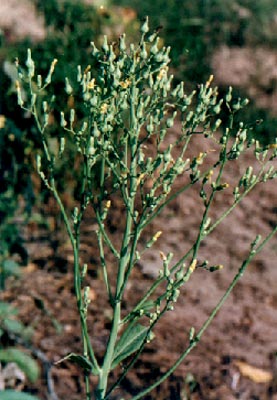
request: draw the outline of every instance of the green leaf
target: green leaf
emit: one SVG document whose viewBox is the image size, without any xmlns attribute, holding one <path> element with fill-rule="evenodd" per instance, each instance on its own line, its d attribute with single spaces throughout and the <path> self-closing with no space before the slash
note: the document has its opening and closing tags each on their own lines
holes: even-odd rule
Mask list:
<svg viewBox="0 0 277 400">
<path fill-rule="evenodd" d="M 55 363 L 58 364 L 64 361 L 68 360 L 78 365 L 82 368 L 87 371 L 92 371 L 96 376 L 98 373 L 98 371 L 96 371 L 91 362 L 85 357 L 74 353 L 71 353 L 69 354 L 57 362 Z"/>
<path fill-rule="evenodd" d="M 18 313 L 17 309 L 16 309 L 6 302 L 0 302 L 0 319 L 13 315 L 16 315 Z"/>
<path fill-rule="evenodd" d="M 5 318 L 3 322 L 3 326 L 6 330 L 15 334 L 20 334 L 20 335 L 24 332 L 25 328 L 25 327 L 20 321 L 11 319 L 9 318 Z"/>
<path fill-rule="evenodd" d="M 5 318 L 1 321 L 0 326 L 4 333 L 4 331 L 18 335 L 22 338 L 27 341 L 29 341 L 33 334 L 33 329 L 31 326 L 27 326 L 27 327 L 19 321 L 14 319 L 9 318 Z M 1 332 L 0 335 L 1 337 Z"/>
<path fill-rule="evenodd" d="M 23 392 L 19 392 L 12 390 L 5 390 L 0 392 L 0 400 L 41 400 L 37 397 Z"/>
<path fill-rule="evenodd" d="M 149 328 L 139 324 L 134 325 L 130 325 L 124 332 L 117 343 L 115 348 L 113 357 L 112 368 L 114 368 L 123 360 L 138 350 L 145 340 L 147 335 L 149 335 Z M 153 337 L 153 333 L 149 338 L 151 340 Z"/>
<path fill-rule="evenodd" d="M 4 274 L 7 276 L 14 276 L 18 277 L 21 275 L 21 271 L 20 266 L 18 263 L 13 260 L 8 259 L 4 261 L 2 266 Z"/>
<path fill-rule="evenodd" d="M 32 382 L 34 382 L 38 379 L 40 371 L 39 372 L 39 367 L 36 361 L 31 357 L 22 351 L 18 349 L 14 348 L 6 348 L 8 349 L 4 349 L 0 350 L 0 361 L 7 362 L 5 363 L 11 362 L 15 362 L 18 366 L 25 374 L 28 379 Z"/>
</svg>

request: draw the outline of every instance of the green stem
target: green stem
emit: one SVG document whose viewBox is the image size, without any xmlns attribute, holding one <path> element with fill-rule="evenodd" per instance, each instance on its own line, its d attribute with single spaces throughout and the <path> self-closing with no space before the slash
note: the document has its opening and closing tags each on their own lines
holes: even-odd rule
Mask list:
<svg viewBox="0 0 277 400">
<path fill-rule="evenodd" d="M 216 306 L 213 310 L 208 318 L 202 326 L 195 337 L 191 340 L 189 345 L 185 351 L 181 355 L 167 372 L 162 375 L 156 382 L 132 398 L 132 400 L 137 400 L 142 398 L 148 393 L 154 389 L 158 386 L 170 376 L 182 362 L 191 351 L 197 344 L 206 330 L 214 319 L 217 314 L 244 273 L 247 267 L 250 263 L 257 253 L 259 253 L 271 238 L 276 234 L 277 230 L 277 224 L 275 227 L 256 250 L 256 251 L 250 253 L 248 257 L 242 264 L 238 272 L 231 283 L 226 291 Z"/>
<path fill-rule="evenodd" d="M 223 159 L 221 163 L 217 178 L 216 179 L 214 186 L 212 186 L 212 192 L 206 205 L 204 213 L 201 222 L 197 239 L 196 240 L 195 244 L 193 247 L 193 254 L 192 258 L 195 259 L 197 258 L 198 251 L 201 243 L 204 237 L 205 225 L 207 221 L 209 212 L 217 191 L 217 188 L 220 184 L 224 168 L 227 162 L 227 147 L 228 139 L 223 147 L 221 152 Z"/>
<path fill-rule="evenodd" d="M 216 191 L 217 190 L 213 189 L 208 202 L 205 209 L 201 222 L 199 231 L 198 236 L 195 243 L 191 249 L 171 268 L 170 272 L 173 273 L 188 257 L 193 252 L 192 259 L 196 259 L 200 245 L 206 234 L 204 234 L 204 227 L 208 217 L 208 213 L 212 204 Z M 135 307 L 123 320 L 124 323 L 128 321 L 131 317 L 133 315 L 142 307 L 145 302 L 155 291 L 160 284 L 167 278 L 161 277 L 154 282 L 151 287 Z M 226 147 L 225 145 L 224 154 L 225 156 L 222 162 L 216 181 L 215 186 L 219 185 L 225 165 L 227 161 L 226 154 Z M 168 202 L 172 201 L 173 198 L 177 197 L 175 193 L 173 196 L 171 196 Z M 184 190 L 184 186 L 179 192 L 178 193 Z M 146 224 L 143 224 L 142 230 Z M 192 185 L 191 182 L 187 187 Z M 152 217 L 149 218 L 152 220 Z"/>
<path fill-rule="evenodd" d="M 48 161 L 50 170 L 50 177 L 49 186 L 58 205 L 72 246 L 74 257 L 74 285 L 81 326 L 81 332 L 83 344 L 84 357 L 89 357 L 93 365 L 95 371 L 97 374 L 100 369 L 91 344 L 87 328 L 86 317 L 83 312 L 84 308 L 83 300 L 81 290 L 81 281 L 79 263 L 79 248 L 78 243 L 79 229 L 76 230 L 76 236 L 75 238 L 66 212 L 56 187 L 53 172 L 52 160 L 45 137 L 38 118 L 36 109 L 32 110 L 32 111 L 37 123 L 41 136 L 44 152 Z M 86 395 L 86 399 L 90 400 L 89 376 L 85 376 Z"/>
<path fill-rule="evenodd" d="M 239 197 L 225 212 L 223 212 L 221 216 L 217 218 L 217 220 L 210 227 L 207 231 L 206 230 L 205 236 L 207 236 L 224 220 L 234 209 L 253 189 L 259 182 L 260 184 L 260 179 L 262 176 L 267 164 L 264 164 L 261 169 L 257 177 L 254 181 Z"/>
<path fill-rule="evenodd" d="M 110 303 L 114 302 L 113 301 L 113 297 L 112 294 L 109 280 L 108 275 L 106 263 L 105 254 L 103 244 L 103 237 L 101 232 L 99 231 L 97 234 L 98 239 L 98 243 L 100 255 L 100 260 L 102 268 L 104 279 L 105 284 L 109 299 Z"/>
<path fill-rule="evenodd" d="M 79 311 L 84 349 L 86 356 L 89 350 L 89 356 L 94 366 L 95 370 L 99 371 L 99 366 L 93 351 L 88 334 L 87 327 L 86 319 L 83 312 L 84 307 L 82 294 L 81 289 L 81 281 L 79 259 L 78 232 L 77 234 L 77 238 L 74 237 L 69 220 L 66 213 L 64 206 L 57 191 L 55 185 L 53 177 L 50 182 L 53 194 L 59 206 L 66 229 L 72 245 L 74 258 L 74 284 L 78 309 Z"/>
<path fill-rule="evenodd" d="M 127 210 L 127 216 L 125 230 L 121 250 L 119 263 L 115 297 L 114 298 L 114 307 L 112 324 L 109 338 L 103 363 L 102 370 L 99 381 L 97 391 L 96 393 L 99 399 L 103 399 L 105 395 L 108 381 L 108 377 L 110 370 L 112 362 L 114 350 L 120 324 L 121 316 L 121 309 L 122 295 L 121 291 L 124 281 L 124 276 L 128 261 L 129 256 L 128 251 L 130 240 L 130 236 L 132 225 L 132 216 L 131 212 L 133 208 L 131 203 L 130 205 L 130 210 Z"/>
<path fill-rule="evenodd" d="M 113 244 L 108 235 L 103 224 L 101 217 L 98 210 L 95 210 L 96 217 L 100 232 L 106 244 L 109 248 L 115 257 L 115 258 L 119 260 L 120 259 L 120 255 L 113 245 Z"/>
<path fill-rule="evenodd" d="M 144 340 L 135 354 L 127 365 L 128 366 L 124 366 L 124 370 L 120 376 L 117 380 L 109 389 L 104 399 L 105 400 L 109 399 L 109 394 L 113 392 L 113 391 L 121 382 L 129 371 L 134 365 L 138 359 L 144 348 L 147 342 L 149 335 L 152 331 L 155 326 L 158 322 L 164 315 L 167 311 L 167 307 L 166 305 L 162 311 L 161 311 L 156 320 L 151 323 L 145 336 Z"/>
<path fill-rule="evenodd" d="M 102 400 L 105 396 L 107 389 L 108 378 L 113 360 L 113 355 L 121 321 L 121 308 L 125 273 L 129 263 L 130 255 L 130 245 L 131 243 L 134 208 L 137 183 L 137 161 L 136 157 L 137 135 L 138 135 L 137 128 L 135 111 L 136 103 L 136 89 L 134 81 L 132 87 L 130 110 L 130 129 L 129 146 L 125 146 L 125 160 L 129 159 L 126 154 L 129 150 L 130 146 L 130 181 L 128 199 L 128 203 L 126 209 L 126 220 L 124 233 L 122 241 L 117 277 L 116 290 L 114 298 L 114 306 L 112 324 L 109 338 L 104 359 L 96 393 L 97 399 Z"/>
</svg>

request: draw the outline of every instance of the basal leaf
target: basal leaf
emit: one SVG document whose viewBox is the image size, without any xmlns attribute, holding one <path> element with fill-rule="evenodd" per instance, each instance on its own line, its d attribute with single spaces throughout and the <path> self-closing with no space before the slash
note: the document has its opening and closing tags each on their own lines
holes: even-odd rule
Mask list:
<svg viewBox="0 0 277 400">
<path fill-rule="evenodd" d="M 19 312 L 16 309 L 6 302 L 0 302 L 0 319 L 7 317 L 8 316 L 15 315 Z"/>
<path fill-rule="evenodd" d="M 38 379 L 40 371 L 39 368 L 38 363 L 31 357 L 22 351 L 16 348 L 9 348 L 5 349 L 1 349 L 0 352 L 0 361 L 7 362 L 15 362 L 18 366 L 25 374 L 28 379 L 32 382 L 34 382 Z"/>
<path fill-rule="evenodd" d="M 9 318 L 5 318 L 3 322 L 3 327 L 10 332 L 14 333 L 15 334 L 20 334 L 20 335 L 24 332 L 25 328 L 25 327 L 20 321 L 11 319 Z"/>
<path fill-rule="evenodd" d="M 3 268 L 4 274 L 8 276 L 9 275 L 15 276 L 17 277 L 21 275 L 21 269 L 19 264 L 13 260 L 8 259 L 3 262 Z"/>
<path fill-rule="evenodd" d="M 37 397 L 29 394 L 28 393 L 20 392 L 12 390 L 3 390 L 5 391 L 0 391 L 0 400 L 41 400 Z"/>
</svg>

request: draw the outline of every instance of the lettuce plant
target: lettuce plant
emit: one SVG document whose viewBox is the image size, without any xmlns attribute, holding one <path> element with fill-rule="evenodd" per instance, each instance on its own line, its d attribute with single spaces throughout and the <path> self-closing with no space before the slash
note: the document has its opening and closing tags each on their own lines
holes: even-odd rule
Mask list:
<svg viewBox="0 0 277 400">
<path fill-rule="evenodd" d="M 37 155 L 37 170 L 42 180 L 58 203 L 74 256 L 74 286 L 81 327 L 82 347 L 79 354 L 72 353 L 64 358 L 79 364 L 83 371 L 86 391 L 85 398 L 89 400 L 94 395 L 97 400 L 111 399 L 115 389 L 133 366 L 147 344 L 154 339 L 153 331 L 167 312 L 173 309 L 183 287 L 188 284 L 191 275 L 201 268 L 210 271 L 220 270 L 222 266 L 199 262 L 199 251 L 203 241 L 233 210 L 257 184 L 275 179 L 277 174 L 273 163 L 277 155 L 277 144 L 273 143 L 264 148 L 256 141 L 249 139 L 247 126 L 242 122 L 235 123 L 234 116 L 247 104 L 247 100 L 233 99 L 231 87 L 224 98 L 219 97 L 217 88 L 212 86 L 212 78 L 187 95 L 183 81 L 173 88 L 173 76 L 169 74 L 170 48 L 162 46 L 158 31 L 150 32 L 147 18 L 141 27 L 140 43 L 127 46 L 123 34 L 116 43 L 109 43 L 106 36 L 100 49 L 93 42 L 91 59 L 88 65 L 76 66 L 76 79 L 65 78 L 65 89 L 72 107 L 60 113 L 61 134 L 57 137 L 58 148 L 51 147 L 49 134 L 60 94 L 47 98 L 47 91 L 58 60 L 53 61 L 46 77 L 38 75 L 29 49 L 25 67 L 18 64 L 17 92 L 19 105 L 33 116 L 40 135 L 41 151 Z M 198 189 L 204 208 L 195 211 L 202 216 L 193 246 L 177 261 L 173 263 L 172 256 L 161 251 L 161 267 L 158 276 L 131 310 L 126 310 L 123 304 L 128 282 L 137 263 L 154 244 L 158 245 L 161 231 L 146 239 L 149 226 L 172 201 L 194 186 Z M 96 228 L 94 232 L 98 240 L 99 265 L 105 285 L 107 298 L 112 311 L 112 319 L 105 352 L 99 356 L 92 343 L 87 318 L 90 308 L 90 288 L 86 283 L 87 265 L 81 265 L 79 253 L 83 219 L 88 208 L 92 209 Z M 198 332 L 191 328 L 185 348 L 173 365 L 158 380 L 131 398 L 140 399 L 166 379 L 178 366 L 196 345 L 251 261 L 277 231 L 276 225 L 267 236 L 254 238 L 247 257 L 242 263 L 229 287 Z M 233 200 L 215 221 L 210 212 L 215 199 L 230 186 L 224 179 L 225 167 L 239 159 L 248 148 L 252 148 L 259 163 L 259 171 L 249 165 L 233 187 Z M 58 184 L 64 178 L 55 173 L 60 160 L 65 157 L 76 160 L 76 183 L 80 199 L 73 210 L 67 210 L 59 193 Z M 205 165 L 206 151 L 187 157 L 191 142 L 195 136 L 201 141 L 209 140 L 217 150 L 217 160 L 211 165 Z M 119 197 L 124 206 L 123 233 L 118 232 L 116 239 L 109 230 L 108 217 L 113 211 L 113 204 Z M 221 128 L 221 108 L 228 109 L 229 117 L 227 125 Z M 111 371 L 123 365 L 115 382 L 111 381 Z M 178 119 L 180 128 L 177 137 L 170 130 Z M 91 388 L 90 374 L 97 376 L 97 387 Z M 176 179 L 181 176 L 187 182 L 176 188 Z M 82 103 L 85 112 L 78 116 L 78 103 Z M 75 147 L 68 154 L 66 145 L 73 141 Z M 113 269 L 108 266 L 107 257 L 113 258 Z"/>
</svg>

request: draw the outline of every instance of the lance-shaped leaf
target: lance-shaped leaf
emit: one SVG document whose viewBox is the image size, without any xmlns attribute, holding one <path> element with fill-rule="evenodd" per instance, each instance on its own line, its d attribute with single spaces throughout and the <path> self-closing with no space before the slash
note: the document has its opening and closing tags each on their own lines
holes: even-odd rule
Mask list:
<svg viewBox="0 0 277 400">
<path fill-rule="evenodd" d="M 146 339 L 151 341 L 154 337 L 153 333 L 149 332 L 149 328 L 139 324 L 133 325 L 132 323 L 124 332 L 117 343 L 114 352 L 112 365 L 112 369 L 116 367 L 120 362 L 138 350 Z"/>
<path fill-rule="evenodd" d="M 64 361 L 68 360 L 78 365 L 85 370 L 88 371 L 92 372 L 94 375 L 98 375 L 98 371 L 94 368 L 93 364 L 85 357 L 84 356 L 73 353 L 71 353 L 69 354 L 54 364 L 58 364 Z"/>
</svg>

